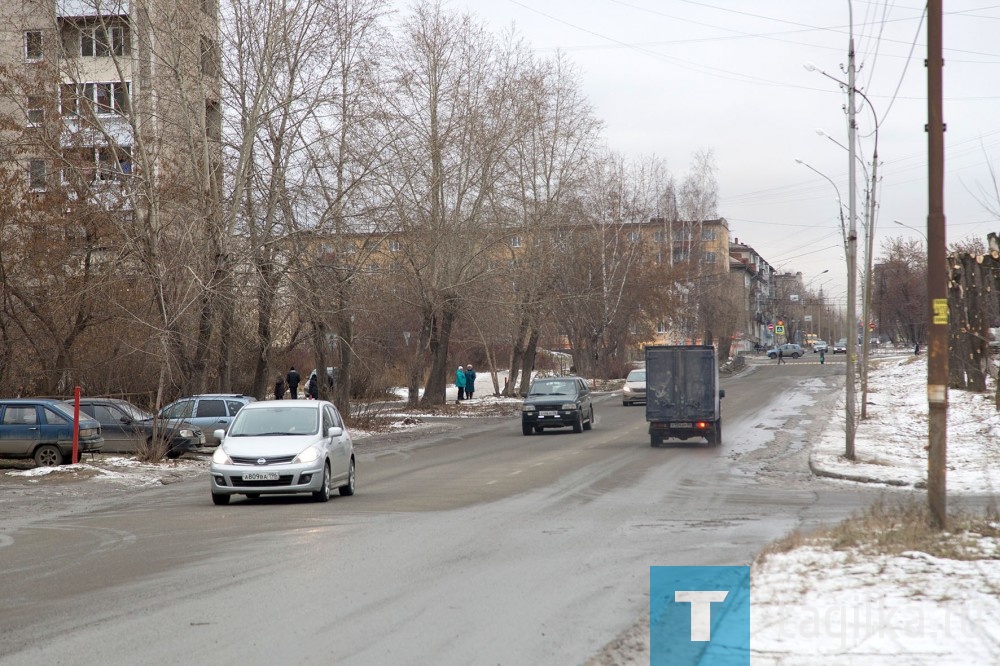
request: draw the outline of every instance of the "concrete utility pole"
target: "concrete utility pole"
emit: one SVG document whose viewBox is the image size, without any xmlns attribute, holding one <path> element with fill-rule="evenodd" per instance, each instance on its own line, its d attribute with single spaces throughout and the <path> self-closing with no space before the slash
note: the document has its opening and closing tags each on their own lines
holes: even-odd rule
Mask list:
<svg viewBox="0 0 1000 666">
<path fill-rule="evenodd" d="M 856 305 L 857 253 L 856 204 L 856 157 L 855 153 L 856 141 L 855 102 L 855 51 L 853 35 L 853 18 L 851 17 L 851 34 L 849 44 L 848 71 L 848 137 L 849 159 L 849 227 L 847 239 L 848 264 L 847 309 L 848 329 L 846 353 L 846 384 L 845 409 L 846 429 L 845 456 L 850 460 L 855 460 L 855 437 L 856 433 L 855 410 L 856 393 L 855 388 L 855 365 L 857 357 L 857 320 Z"/>
<path fill-rule="evenodd" d="M 938 528 L 947 530 L 946 485 L 947 436 L 948 320 L 944 199 L 944 126 L 943 117 L 942 0 L 928 0 L 928 56 L 926 65 L 928 77 L 928 114 L 929 208 L 927 224 L 928 254 L 929 341 L 928 354 L 928 498 L 930 510 Z"/>
</svg>

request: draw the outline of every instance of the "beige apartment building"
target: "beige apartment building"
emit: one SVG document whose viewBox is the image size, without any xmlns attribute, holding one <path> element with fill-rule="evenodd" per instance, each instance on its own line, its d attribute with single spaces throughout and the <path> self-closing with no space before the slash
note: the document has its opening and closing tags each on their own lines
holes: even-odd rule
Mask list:
<svg viewBox="0 0 1000 666">
<path fill-rule="evenodd" d="M 7 149 L 3 165 L 21 169 L 29 192 L 71 190 L 76 201 L 92 200 L 112 182 L 124 182 L 140 175 L 145 191 L 184 184 L 198 192 L 218 187 L 221 127 L 217 4 L 211 0 L 0 0 L 0 19 L 6 27 L 0 35 L 0 63 L 3 94 L 0 98 L 0 129 Z"/>
</svg>

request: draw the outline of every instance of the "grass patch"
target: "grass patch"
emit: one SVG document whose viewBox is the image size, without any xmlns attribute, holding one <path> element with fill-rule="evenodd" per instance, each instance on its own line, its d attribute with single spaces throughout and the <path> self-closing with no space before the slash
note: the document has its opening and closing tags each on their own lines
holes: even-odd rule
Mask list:
<svg viewBox="0 0 1000 666">
<path fill-rule="evenodd" d="M 980 514 L 953 512 L 949 514 L 949 532 L 936 529 L 926 502 L 916 499 L 894 502 L 882 499 L 833 527 L 823 528 L 808 535 L 796 531 L 762 549 L 757 561 L 762 562 L 771 554 L 788 552 L 801 547 L 811 545 L 872 555 L 897 555 L 909 551 L 919 551 L 941 559 L 965 560 L 1000 559 L 1000 548 L 984 549 L 980 547 L 980 538 L 1000 539 L 1000 513 L 995 506 Z"/>
</svg>

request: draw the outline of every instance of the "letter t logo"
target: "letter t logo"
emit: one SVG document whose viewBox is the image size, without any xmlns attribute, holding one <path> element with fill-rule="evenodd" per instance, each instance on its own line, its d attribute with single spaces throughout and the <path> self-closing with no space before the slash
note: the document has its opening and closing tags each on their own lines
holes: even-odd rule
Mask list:
<svg viewBox="0 0 1000 666">
<path fill-rule="evenodd" d="M 691 604 L 691 628 L 690 641 L 706 642 L 711 640 L 711 602 L 723 602 L 728 596 L 728 591 L 688 591 L 676 590 L 675 595 L 675 602 Z"/>
</svg>

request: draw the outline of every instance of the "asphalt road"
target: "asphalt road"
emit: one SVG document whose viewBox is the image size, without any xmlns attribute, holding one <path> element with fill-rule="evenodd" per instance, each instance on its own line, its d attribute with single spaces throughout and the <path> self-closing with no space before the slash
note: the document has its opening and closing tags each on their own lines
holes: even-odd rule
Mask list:
<svg viewBox="0 0 1000 666">
<path fill-rule="evenodd" d="M 478 664 L 578 664 L 610 661 L 606 646 L 641 621 L 647 606 L 650 565 L 746 565 L 764 545 L 793 530 L 834 522 L 888 491 L 863 489 L 810 477 L 807 466 L 808 444 L 822 428 L 843 382 L 843 363 L 820 365 L 807 357 L 779 366 L 765 362 L 723 382 L 724 443 L 719 449 L 693 443 L 650 448 L 643 407 L 622 407 L 620 394 L 597 398 L 595 429 L 579 434 L 552 431 L 524 438 L 517 418 L 470 422 L 468 426 L 359 460 L 357 495 L 320 504 L 297 498 L 237 500 L 225 508 L 211 505 L 207 479 L 140 492 L 91 512 L 23 525 L 0 533 L 0 664 Z"/>
</svg>

